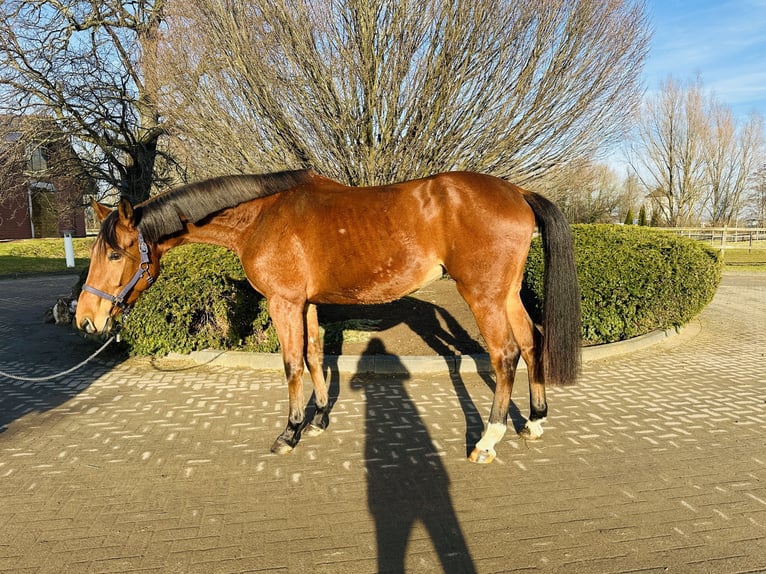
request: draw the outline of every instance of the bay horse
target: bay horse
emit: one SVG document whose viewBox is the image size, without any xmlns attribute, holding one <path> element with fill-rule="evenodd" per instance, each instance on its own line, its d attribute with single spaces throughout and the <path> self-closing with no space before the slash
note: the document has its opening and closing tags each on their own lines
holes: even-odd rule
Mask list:
<svg viewBox="0 0 766 574">
<path fill-rule="evenodd" d="M 87 333 L 106 335 L 113 329 L 115 315 L 129 308 L 160 273 L 160 257 L 173 247 L 194 242 L 221 245 L 237 254 L 251 285 L 268 299 L 268 309 L 280 343 L 289 394 L 288 423 L 271 448 L 274 453 L 291 452 L 305 429 L 307 435 L 320 433 L 328 424 L 329 397 L 323 371 L 317 304 L 367 304 L 388 302 L 407 295 L 447 271 L 473 313 L 488 350 L 497 385 L 486 428 L 469 457 L 473 462 L 490 463 L 496 456 L 495 446 L 505 434 L 516 367 L 520 356 L 524 358 L 529 374 L 530 416 L 522 432 L 531 438 L 539 438 L 547 411 L 545 384 L 573 385 L 580 362 L 580 300 L 570 229 L 559 208 L 542 196 L 492 176 L 463 172 L 452 172 L 396 184 L 364 188 L 349 187 L 308 170 L 257 175 L 224 176 L 175 188 L 135 206 L 123 199 L 115 210 L 94 202 L 94 208 L 103 225 L 91 251 L 90 269 L 76 309 L 76 326 Z M 520 292 L 525 264 L 536 224 L 542 233 L 545 264 L 543 323 L 536 329 L 521 301 Z M 313 383 L 316 411 L 312 421 L 305 420 L 302 381 L 305 360 Z"/>
</svg>

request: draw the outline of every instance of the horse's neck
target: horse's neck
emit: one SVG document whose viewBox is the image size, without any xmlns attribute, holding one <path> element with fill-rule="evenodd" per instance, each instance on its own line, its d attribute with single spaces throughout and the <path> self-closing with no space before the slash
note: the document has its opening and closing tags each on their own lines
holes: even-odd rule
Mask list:
<svg viewBox="0 0 766 574">
<path fill-rule="evenodd" d="M 254 202 L 249 202 L 206 217 L 200 224 L 186 223 L 183 230 L 169 237 L 161 239 L 157 244 L 161 254 L 174 247 L 191 243 L 199 243 L 217 245 L 238 253 L 238 240 L 243 229 L 249 226 L 248 219 L 254 221 L 260 211 Z"/>
</svg>

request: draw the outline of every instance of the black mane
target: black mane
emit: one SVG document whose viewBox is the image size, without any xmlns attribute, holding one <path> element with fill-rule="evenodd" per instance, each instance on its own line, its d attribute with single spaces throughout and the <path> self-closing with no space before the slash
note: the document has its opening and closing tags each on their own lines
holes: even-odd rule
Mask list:
<svg viewBox="0 0 766 574">
<path fill-rule="evenodd" d="M 311 170 L 284 171 L 259 175 L 228 175 L 181 186 L 151 198 L 136 206 L 133 213 L 138 226 L 146 241 L 154 243 L 183 229 L 184 222 L 196 223 L 208 216 L 241 203 L 287 190 L 307 182 L 311 174 Z M 104 243 L 113 249 L 118 249 L 116 227 L 119 218 L 115 209 L 101 224 L 101 237 Z M 97 242 L 97 248 L 104 247 Z"/>
<path fill-rule="evenodd" d="M 311 170 L 297 170 L 257 175 L 238 175 L 218 177 L 182 186 L 151 198 L 135 207 L 134 212 L 135 221 L 147 242 L 154 243 L 183 229 L 184 222 L 196 223 L 212 214 L 247 201 L 275 194 L 297 186 L 308 181 Z M 115 210 L 103 223 L 101 233 L 104 242 L 112 248 L 117 250 L 115 228 L 118 218 Z"/>
<path fill-rule="evenodd" d="M 136 207 L 134 211 L 137 225 L 148 242 L 153 243 L 182 229 L 184 222 L 196 223 L 209 215 L 250 200 L 268 196 L 297 186 L 308 181 L 311 172 L 307 170 L 297 170 L 258 175 L 239 175 L 218 177 L 186 185 L 149 199 Z"/>
</svg>

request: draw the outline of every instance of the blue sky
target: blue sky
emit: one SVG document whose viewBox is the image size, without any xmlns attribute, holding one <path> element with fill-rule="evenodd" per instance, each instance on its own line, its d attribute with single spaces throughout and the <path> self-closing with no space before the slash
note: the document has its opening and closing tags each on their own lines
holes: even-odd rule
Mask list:
<svg viewBox="0 0 766 574">
<path fill-rule="evenodd" d="M 654 91 L 670 75 L 683 82 L 694 80 L 699 75 L 706 90 L 711 90 L 719 100 L 730 106 L 735 114 L 742 117 L 754 111 L 766 117 L 766 0 L 648 0 L 647 5 L 650 20 L 654 31 L 645 70 L 646 88 Z"/>
</svg>

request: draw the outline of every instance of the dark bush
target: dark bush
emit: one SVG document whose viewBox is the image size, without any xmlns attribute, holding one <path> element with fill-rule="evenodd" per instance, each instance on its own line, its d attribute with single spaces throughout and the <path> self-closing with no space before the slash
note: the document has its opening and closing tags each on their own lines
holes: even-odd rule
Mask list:
<svg viewBox="0 0 766 574">
<path fill-rule="evenodd" d="M 142 355 L 166 354 L 172 351 L 184 353 L 205 348 L 240 348 L 270 353 L 278 348 L 276 335 L 270 323 L 265 299 L 252 289 L 246 279 L 238 258 L 226 249 L 207 245 L 189 245 L 172 250 L 162 258 L 162 271 L 156 283 L 139 298 L 133 310 L 123 321 L 122 339 L 129 345 L 131 354 Z"/>
<path fill-rule="evenodd" d="M 605 225 L 574 225 L 573 230 L 575 242 L 575 254 L 582 298 L 583 338 L 586 344 L 608 343 L 637 336 L 659 328 L 670 328 L 685 324 L 701 311 L 714 295 L 720 280 L 722 265 L 717 254 L 707 246 L 689 239 L 644 227 Z M 543 261 L 540 241 L 538 237 L 533 243 L 525 275 L 525 284 L 538 300 L 542 290 Z"/>
</svg>

